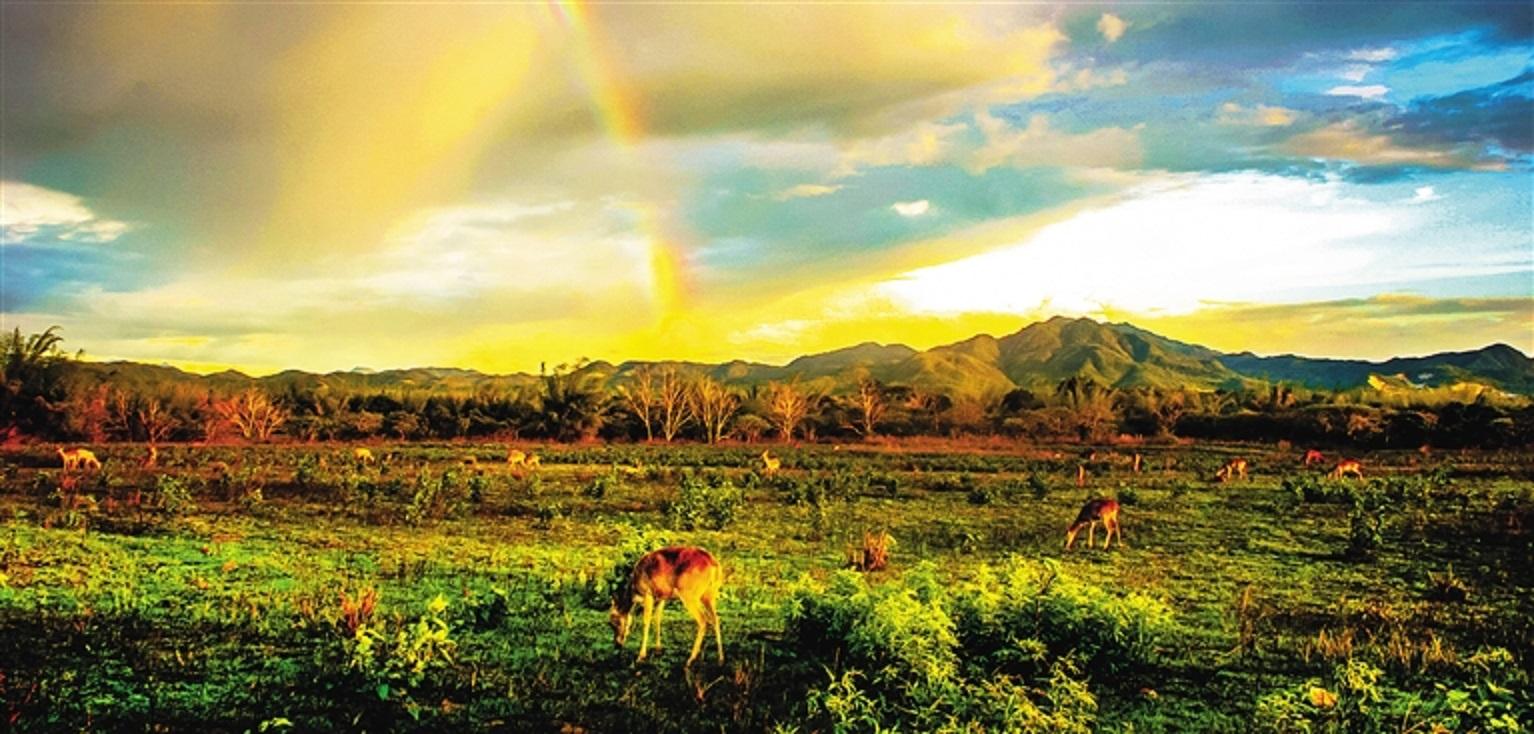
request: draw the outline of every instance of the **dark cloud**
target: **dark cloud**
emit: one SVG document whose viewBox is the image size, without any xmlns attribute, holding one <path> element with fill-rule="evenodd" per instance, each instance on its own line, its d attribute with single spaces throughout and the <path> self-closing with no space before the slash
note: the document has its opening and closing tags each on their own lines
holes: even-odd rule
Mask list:
<svg viewBox="0 0 1534 734">
<path fill-rule="evenodd" d="M 1386 125 L 1386 129 L 1407 138 L 1429 142 L 1460 143 L 1471 142 L 1523 153 L 1534 151 L 1534 95 L 1534 71 L 1526 71 L 1521 75 L 1497 84 L 1445 96 L 1416 100 Z"/>
</svg>

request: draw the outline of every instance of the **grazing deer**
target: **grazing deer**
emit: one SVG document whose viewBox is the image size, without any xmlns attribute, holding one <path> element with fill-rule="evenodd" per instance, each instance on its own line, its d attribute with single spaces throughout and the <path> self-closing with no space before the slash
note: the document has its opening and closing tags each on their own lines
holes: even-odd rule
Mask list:
<svg viewBox="0 0 1534 734">
<path fill-rule="evenodd" d="M 148 445 L 145 458 L 142 463 L 142 467 L 146 469 L 152 469 L 157 466 L 158 456 L 158 449 L 153 445 Z"/>
<path fill-rule="evenodd" d="M 781 466 L 781 462 L 780 458 L 771 456 L 769 450 L 764 450 L 761 457 L 764 467 L 764 474 L 768 475 L 772 475 L 778 472 Z"/>
<path fill-rule="evenodd" d="M 1234 478 L 1238 477 L 1243 481 L 1247 479 L 1248 463 L 1245 459 L 1237 458 L 1230 461 L 1221 469 L 1216 472 L 1216 476 L 1221 483 L 1225 483 L 1230 481 Z"/>
<path fill-rule="evenodd" d="M 377 461 L 370 449 L 363 447 L 356 447 L 353 451 L 354 461 L 363 464 L 372 464 Z"/>
<path fill-rule="evenodd" d="M 1324 455 L 1319 450 L 1313 449 L 1306 450 L 1303 460 L 1303 466 L 1307 467 L 1324 462 Z"/>
<path fill-rule="evenodd" d="M 1095 545 L 1095 527 L 1099 521 L 1103 523 L 1106 533 L 1104 549 L 1107 549 L 1116 534 L 1122 548 L 1122 538 L 1118 517 L 1120 505 L 1115 499 L 1094 499 L 1085 503 L 1075 520 L 1067 530 L 1065 550 L 1070 550 L 1081 528 L 1085 525 L 1089 531 L 1088 547 Z"/>
<path fill-rule="evenodd" d="M 652 618 L 655 630 L 655 647 L 661 648 L 661 619 L 666 601 L 674 598 L 680 600 L 697 625 L 697 632 L 686 666 L 690 666 L 698 656 L 710 621 L 713 627 L 719 662 L 724 661 L 720 623 L 715 603 L 723 578 L 722 567 L 707 551 L 696 547 L 667 547 L 645 554 L 636 564 L 630 577 L 614 597 L 609 616 L 615 635 L 615 644 L 622 649 L 628 636 L 636 603 L 642 605 L 642 639 L 638 660 L 643 661 L 648 653 Z"/>
<path fill-rule="evenodd" d="M 510 449 L 507 455 L 507 464 L 512 467 L 518 467 L 528 469 L 539 468 L 542 464 L 539 456 L 535 454 L 526 453 L 520 450 Z"/>
<path fill-rule="evenodd" d="M 92 451 L 84 448 L 68 449 L 59 448 L 57 451 L 62 461 L 64 471 L 92 469 L 90 470 L 100 470 L 102 465 Z"/>
<path fill-rule="evenodd" d="M 1361 480 L 1364 479 L 1360 461 L 1351 459 L 1345 459 L 1340 461 L 1332 471 L 1329 476 L 1334 479 L 1340 480 L 1346 475 L 1351 475 Z"/>
</svg>

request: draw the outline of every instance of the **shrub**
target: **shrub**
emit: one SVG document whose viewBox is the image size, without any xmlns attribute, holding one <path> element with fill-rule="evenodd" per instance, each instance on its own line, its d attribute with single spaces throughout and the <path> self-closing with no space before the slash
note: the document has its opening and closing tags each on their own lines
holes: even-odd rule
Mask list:
<svg viewBox="0 0 1534 734">
<path fill-rule="evenodd" d="M 743 493 L 725 478 L 718 476 L 702 478 L 689 473 L 683 476 L 679 489 L 677 499 L 670 503 L 667 513 L 675 527 L 689 530 L 703 528 L 722 529 L 734 519 L 744 499 Z"/>
<path fill-rule="evenodd" d="M 1168 625 L 1166 608 L 1143 597 L 1121 597 L 1061 577 L 1053 567 L 1014 561 L 997 574 L 984 567 L 973 581 L 944 580 L 932 564 L 923 564 L 898 581 L 872 586 L 850 571 L 837 574 L 825 588 L 807 587 L 796 593 L 786 608 L 786 632 L 802 655 L 830 666 L 830 681 L 808 696 L 809 715 L 829 731 L 858 731 L 886 729 L 1031 732 L 1091 730 L 1097 707 L 1074 661 L 1083 661 L 1089 670 L 1117 671 L 1150 661 L 1154 642 Z"/>
<path fill-rule="evenodd" d="M 156 480 L 156 492 L 160 508 L 169 515 L 184 515 L 196 511 L 197 505 L 186 482 L 179 477 L 167 474 L 160 474 Z"/>
</svg>

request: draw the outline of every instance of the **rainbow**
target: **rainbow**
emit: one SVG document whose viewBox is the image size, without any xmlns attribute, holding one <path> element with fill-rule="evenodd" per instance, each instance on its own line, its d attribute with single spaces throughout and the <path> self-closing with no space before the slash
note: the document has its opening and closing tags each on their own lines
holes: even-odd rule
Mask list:
<svg viewBox="0 0 1534 734">
<path fill-rule="evenodd" d="M 628 85 L 609 51 L 611 47 L 598 23 L 594 23 L 585 0 L 553 0 L 548 3 L 551 14 L 559 25 L 568 31 L 573 41 L 570 57 L 605 134 L 631 162 L 638 162 L 638 146 L 644 137 L 644 116 L 637 93 Z M 648 242 L 652 275 L 652 290 L 657 309 L 656 328 L 663 329 L 678 314 L 689 290 L 685 278 L 685 254 L 681 245 L 685 239 L 655 203 L 633 200 L 625 205 L 635 218 L 637 228 Z"/>
</svg>

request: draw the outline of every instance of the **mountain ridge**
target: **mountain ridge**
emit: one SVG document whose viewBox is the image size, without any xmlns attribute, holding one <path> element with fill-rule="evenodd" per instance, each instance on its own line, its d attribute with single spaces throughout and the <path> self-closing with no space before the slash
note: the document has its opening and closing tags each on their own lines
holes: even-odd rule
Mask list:
<svg viewBox="0 0 1534 734">
<path fill-rule="evenodd" d="M 1509 344 L 1497 343 L 1476 350 L 1454 351 L 1376 361 L 1282 355 L 1260 356 L 1248 351 L 1228 353 L 1171 339 L 1130 324 L 1057 316 L 1001 337 L 983 334 L 924 350 L 869 341 L 825 352 L 802 355 L 780 366 L 738 359 L 719 363 L 674 360 L 583 363 L 579 371 L 610 386 L 644 365 L 670 366 L 701 372 L 730 386 L 747 387 L 777 380 L 801 379 L 829 391 L 845 390 L 865 377 L 943 392 L 957 398 L 993 399 L 1013 389 L 1049 390 L 1068 377 L 1086 378 L 1118 389 L 1142 386 L 1209 390 L 1278 382 L 1341 391 L 1368 385 L 1371 376 L 1401 376 L 1410 384 L 1431 387 L 1470 382 L 1534 396 L 1534 360 Z M 318 373 L 290 369 L 256 378 L 232 369 L 201 376 L 167 365 L 118 361 L 79 363 L 102 379 L 138 383 L 193 381 L 214 389 L 252 382 L 271 389 L 334 387 L 356 389 L 413 389 L 452 392 L 532 387 L 539 378 L 529 373 L 492 374 L 464 368 L 423 367 L 383 370 L 356 369 Z"/>
</svg>

